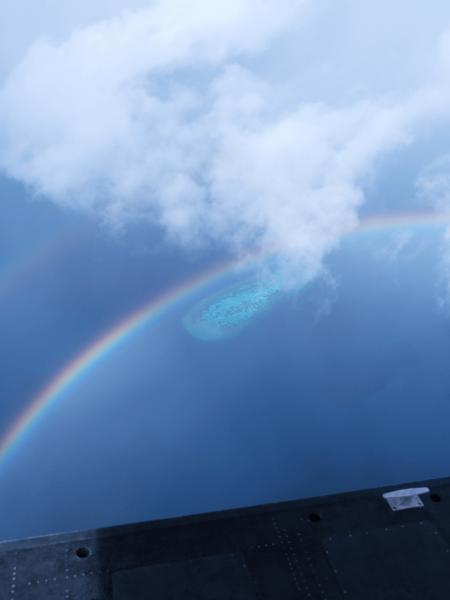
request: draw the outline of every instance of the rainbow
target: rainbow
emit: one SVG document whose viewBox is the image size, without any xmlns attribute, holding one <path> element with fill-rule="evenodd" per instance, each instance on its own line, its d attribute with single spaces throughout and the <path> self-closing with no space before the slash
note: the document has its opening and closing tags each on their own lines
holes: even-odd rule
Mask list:
<svg viewBox="0 0 450 600">
<path fill-rule="evenodd" d="M 195 278 L 183 283 L 131 313 L 79 353 L 39 392 L 0 440 L 0 462 L 12 454 L 22 440 L 26 438 L 43 419 L 52 406 L 57 402 L 70 387 L 76 384 L 117 348 L 131 338 L 133 334 L 153 323 L 163 316 L 178 303 L 236 269 L 266 258 L 260 254 L 245 258 L 242 262 L 229 261 L 204 272 Z M 381 231 L 406 227 L 440 227 L 450 224 L 450 214 L 422 213 L 408 213 L 369 217 L 362 220 L 359 225 L 350 234 L 373 231 Z"/>
<path fill-rule="evenodd" d="M 16 448 L 19 442 L 25 435 L 30 433 L 43 419 L 46 413 L 63 394 L 67 390 L 84 377 L 117 348 L 126 342 L 131 336 L 150 324 L 155 322 L 178 303 L 224 276 L 256 262 L 260 259 L 260 255 L 256 254 L 238 261 L 228 261 L 204 272 L 195 278 L 183 283 L 134 311 L 89 345 L 63 368 L 37 395 L 0 440 L 0 462 Z"/>
<path fill-rule="evenodd" d="M 386 215 L 373 215 L 363 218 L 355 229 L 350 234 L 355 234 L 373 231 L 381 231 L 394 230 L 400 228 L 419 228 L 442 227 L 450 224 L 450 213 L 444 213 L 428 212 L 424 212 L 398 213 L 394 213 Z"/>
</svg>

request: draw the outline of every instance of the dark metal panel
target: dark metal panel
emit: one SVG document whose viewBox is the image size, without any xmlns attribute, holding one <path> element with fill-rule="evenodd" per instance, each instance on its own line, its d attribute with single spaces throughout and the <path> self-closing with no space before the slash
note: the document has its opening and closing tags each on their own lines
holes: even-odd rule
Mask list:
<svg viewBox="0 0 450 600">
<path fill-rule="evenodd" d="M 429 600 L 445 600 L 450 598 L 450 548 L 431 521 L 421 521 L 417 523 L 412 523 L 361 531 L 353 531 L 325 539 L 324 544 L 337 577 L 348 600 L 409 600 L 413 598 L 421 598 Z"/>
<path fill-rule="evenodd" d="M 151 598 L 155 600 L 218 600 L 255 600 L 253 586 L 242 555 L 234 554 L 221 556 L 212 556 L 200 559 L 161 564 L 123 571 L 119 571 L 113 575 L 113 600 L 147 600 Z"/>
<path fill-rule="evenodd" d="M 371 600 L 380 598 L 391 600 L 446 600 L 450 599 L 448 554 L 450 539 L 450 479 L 419 483 L 430 487 L 432 493 L 422 496 L 424 507 L 394 513 L 382 497 L 385 488 L 296 501 L 77 533 L 46 536 L 27 540 L 0 543 L 0 600 L 121 600 L 130 596 L 135 600 L 150 586 L 152 590 L 150 597 L 158 600 L 155 589 L 164 600 L 181 597 L 187 600 L 193 589 L 198 600 L 205 589 L 209 600 L 225 600 L 231 592 L 233 600 L 259 600 Z"/>
</svg>

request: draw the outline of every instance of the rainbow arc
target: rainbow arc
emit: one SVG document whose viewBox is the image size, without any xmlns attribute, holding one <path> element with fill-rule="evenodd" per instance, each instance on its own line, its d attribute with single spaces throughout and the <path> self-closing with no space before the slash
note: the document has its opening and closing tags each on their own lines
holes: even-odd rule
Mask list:
<svg viewBox="0 0 450 600">
<path fill-rule="evenodd" d="M 255 263 L 268 257 L 257 255 L 241 261 L 229 261 L 209 270 L 190 280 L 183 283 L 155 299 L 151 299 L 148 303 L 131 313 L 89 345 L 65 365 L 62 369 L 31 401 L 0 440 L 0 461 L 11 455 L 14 449 L 44 420 L 45 416 L 54 404 L 64 396 L 64 392 L 73 386 L 94 369 L 97 364 L 105 359 L 116 349 L 128 341 L 135 333 L 160 319 L 171 309 L 185 299 L 242 266 Z M 350 234 L 362 232 L 379 231 L 409 227 L 442 227 L 450 224 L 450 214 L 424 213 L 408 213 L 379 216 L 373 216 L 362 220 L 359 226 Z"/>
</svg>

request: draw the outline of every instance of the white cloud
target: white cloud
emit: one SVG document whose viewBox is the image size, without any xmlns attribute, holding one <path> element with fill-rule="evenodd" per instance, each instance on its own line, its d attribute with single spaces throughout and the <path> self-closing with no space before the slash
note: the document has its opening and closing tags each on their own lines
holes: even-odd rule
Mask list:
<svg viewBox="0 0 450 600">
<path fill-rule="evenodd" d="M 450 153 L 441 151 L 431 162 L 423 167 L 415 182 L 418 196 L 424 204 L 450 221 Z M 440 109 L 435 112 L 435 117 L 439 120 L 445 120 L 448 126 L 450 108 L 450 79 L 448 75 L 450 68 L 450 27 L 440 36 L 438 45 L 439 57 L 436 68 L 438 80 L 435 85 L 441 94 Z M 439 274 L 439 304 L 442 309 L 449 310 L 450 306 L 450 226 L 447 226 L 442 237 L 438 268 Z"/>
<path fill-rule="evenodd" d="M 435 209 L 440 213 L 450 213 L 450 154 L 444 154 L 433 161 L 423 169 L 417 179 L 416 184 L 419 194 L 424 201 L 430 206 Z"/>
<path fill-rule="evenodd" d="M 270 50 L 272 42 L 301 19 L 303 3 L 286 0 L 230 0 L 219 5 L 205 0 L 172 0 L 76 30 L 60 44 L 43 40 L 33 45 L 0 91 L 0 163 L 6 172 L 28 184 L 35 192 L 59 204 L 94 213 L 117 229 L 139 219 L 159 224 L 173 241 L 189 244 L 212 240 L 239 252 L 255 245 L 280 250 L 286 265 L 319 268 L 323 257 L 357 222 L 357 211 L 364 198 L 364 184 L 382 155 L 410 142 L 420 121 L 446 110 L 447 96 L 441 88 L 413 93 L 409 97 L 358 101 L 345 106 L 306 102 L 285 101 L 279 83 L 262 75 L 249 58 Z"/>
<path fill-rule="evenodd" d="M 32 43 L 38 39 L 46 38 L 61 43 L 76 28 L 84 27 L 102 19 L 112 18 L 126 9 L 135 10 L 149 5 L 149 0 L 91 0 L 87 2 L 82 2 L 71 0 L 27 0 L 26 3 L 13 0 L 2 0 L 1 5 L 0 34 L 0 79 L 4 77 L 17 63 L 24 55 Z"/>
</svg>

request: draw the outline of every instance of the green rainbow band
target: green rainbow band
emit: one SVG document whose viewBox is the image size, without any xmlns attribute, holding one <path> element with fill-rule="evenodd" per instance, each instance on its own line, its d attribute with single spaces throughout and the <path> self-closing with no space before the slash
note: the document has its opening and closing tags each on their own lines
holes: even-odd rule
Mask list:
<svg viewBox="0 0 450 600">
<path fill-rule="evenodd" d="M 46 413 L 68 388 L 93 369 L 97 364 L 130 338 L 135 332 L 152 323 L 185 298 L 240 266 L 261 260 L 261 255 L 257 255 L 242 261 L 229 261 L 203 273 L 197 277 L 184 283 L 133 312 L 88 346 L 64 367 L 50 383 L 38 393 L 5 434 L 0 441 L 0 461 L 4 460 L 27 434 L 42 420 Z M 424 213 L 396 214 L 388 216 L 370 217 L 363 220 L 353 232 L 385 230 L 391 228 L 423 226 L 442 226 L 450 224 L 450 216 L 428 212 Z"/>
<path fill-rule="evenodd" d="M 23 437 L 42 420 L 46 412 L 66 390 L 93 369 L 97 364 L 130 338 L 136 332 L 156 321 L 179 302 L 187 298 L 190 294 L 198 291 L 229 273 L 252 264 L 261 259 L 261 254 L 256 254 L 237 261 L 227 261 L 207 270 L 196 277 L 176 287 L 134 311 L 99 338 L 89 345 L 63 368 L 50 382 L 31 402 L 0 441 L 0 461 L 13 451 Z"/>
</svg>

